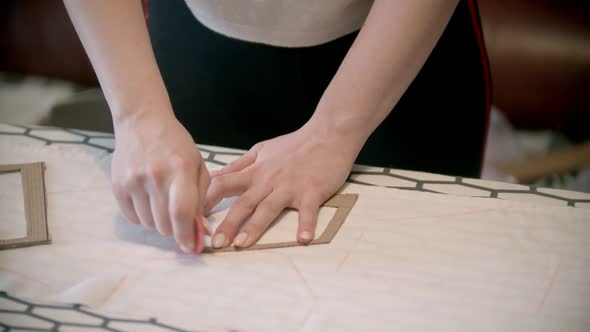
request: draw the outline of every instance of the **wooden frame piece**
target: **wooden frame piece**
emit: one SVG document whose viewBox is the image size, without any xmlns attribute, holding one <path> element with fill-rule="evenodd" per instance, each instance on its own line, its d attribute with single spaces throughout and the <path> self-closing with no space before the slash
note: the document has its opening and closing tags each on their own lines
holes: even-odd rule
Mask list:
<svg viewBox="0 0 590 332">
<path fill-rule="evenodd" d="M 334 196 L 321 206 L 328 207 L 332 207 L 337 209 L 329 223 L 326 227 L 321 235 L 306 245 L 313 245 L 330 243 L 346 219 L 357 200 L 359 194 L 339 194 Z M 305 246 L 297 241 L 289 241 L 287 242 L 255 244 L 247 248 L 238 249 L 233 246 L 229 246 L 221 249 L 215 249 L 211 247 L 205 247 L 203 253 L 255 250 L 270 249 L 300 246 Z"/>
<path fill-rule="evenodd" d="M 20 238 L 0 240 L 0 249 L 6 249 L 30 246 L 50 243 L 50 239 L 46 216 L 45 188 L 44 181 L 44 169 L 45 167 L 43 162 L 38 162 L 34 163 L 9 165 L 0 165 L 0 173 L 20 172 L 24 201 L 27 236 Z"/>
<path fill-rule="evenodd" d="M 529 183 L 546 176 L 553 174 L 557 174 L 572 171 L 590 165 L 590 143 L 583 143 L 581 144 L 555 151 L 552 151 L 543 156 L 536 156 L 527 159 L 498 166 L 499 170 L 516 178 L 519 183 Z"/>
</svg>

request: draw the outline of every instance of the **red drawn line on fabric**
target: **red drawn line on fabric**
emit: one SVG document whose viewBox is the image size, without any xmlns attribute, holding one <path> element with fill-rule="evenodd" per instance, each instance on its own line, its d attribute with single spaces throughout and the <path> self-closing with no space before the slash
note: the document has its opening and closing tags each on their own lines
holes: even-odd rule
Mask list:
<svg viewBox="0 0 590 332">
<path fill-rule="evenodd" d="M 556 281 L 559 275 L 561 268 L 561 260 L 558 260 L 558 261 L 554 269 L 551 277 L 540 301 L 537 306 L 536 313 L 539 313 L 547 299 L 550 293 L 553 288 Z"/>
<path fill-rule="evenodd" d="M 341 260 L 338 265 L 336 269 L 336 272 L 339 272 L 344 264 L 346 263 L 350 256 L 352 252 L 356 247 L 360 241 L 363 237 L 364 236 L 364 232 L 362 232 L 345 255 Z"/>
<path fill-rule="evenodd" d="M 125 275 L 121 278 L 120 279 L 113 288 L 110 293 L 106 298 L 102 305 L 103 306 L 107 304 L 111 299 L 117 291 L 119 291 L 122 286 L 126 281 L 128 277 L 127 273 L 126 275 Z"/>
<path fill-rule="evenodd" d="M 305 287 L 308 292 L 313 299 L 316 300 L 316 296 L 313 290 L 301 271 L 297 266 L 294 261 L 291 257 L 287 255 L 287 258 L 289 262 L 293 269 L 301 280 Z"/>
</svg>

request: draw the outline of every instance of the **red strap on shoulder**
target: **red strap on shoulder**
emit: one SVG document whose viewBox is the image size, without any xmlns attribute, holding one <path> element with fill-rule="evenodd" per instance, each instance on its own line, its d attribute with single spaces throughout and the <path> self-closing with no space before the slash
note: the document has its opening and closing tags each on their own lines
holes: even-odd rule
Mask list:
<svg viewBox="0 0 590 332">
<path fill-rule="evenodd" d="M 483 33 L 480 24 L 480 19 L 478 9 L 477 9 L 475 0 L 467 0 L 473 25 L 474 31 L 480 52 L 483 70 L 485 89 L 485 123 L 483 135 L 484 135 L 483 141 L 482 166 L 483 168 L 483 160 L 487 143 L 487 138 L 489 127 L 489 122 L 492 99 L 490 71 L 484 40 Z"/>
<path fill-rule="evenodd" d="M 147 21 L 149 17 L 149 0 L 142 0 L 142 4 L 145 20 Z"/>
</svg>

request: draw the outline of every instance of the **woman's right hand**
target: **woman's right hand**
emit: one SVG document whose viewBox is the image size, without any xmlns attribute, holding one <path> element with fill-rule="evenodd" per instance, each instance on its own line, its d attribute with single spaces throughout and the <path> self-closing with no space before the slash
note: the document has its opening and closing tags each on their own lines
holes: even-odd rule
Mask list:
<svg viewBox="0 0 590 332">
<path fill-rule="evenodd" d="M 163 235 L 172 235 L 183 251 L 199 253 L 202 249 L 202 240 L 194 237 L 204 221 L 202 216 L 205 198 L 210 181 L 209 173 L 191 136 L 175 117 L 172 112 L 145 112 L 136 114 L 115 124 L 116 144 L 112 165 L 113 192 L 123 213 L 130 223 L 140 224 L 149 229 L 156 229 Z"/>
</svg>

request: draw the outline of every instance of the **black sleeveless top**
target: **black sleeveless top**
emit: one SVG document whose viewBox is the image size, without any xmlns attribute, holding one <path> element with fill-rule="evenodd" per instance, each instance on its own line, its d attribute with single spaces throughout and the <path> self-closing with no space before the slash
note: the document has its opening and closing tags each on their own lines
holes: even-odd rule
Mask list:
<svg viewBox="0 0 590 332">
<path fill-rule="evenodd" d="M 148 26 L 157 61 L 167 88 L 177 117 L 199 143 L 247 149 L 257 143 L 298 129 L 308 120 L 356 36 L 356 32 L 318 46 L 299 48 L 284 48 L 246 42 L 229 38 L 212 31 L 200 24 L 183 1 L 149 0 Z M 371 136 L 357 159 L 356 163 L 479 178 L 481 169 L 487 131 L 491 95 L 489 73 L 477 7 L 475 0 L 461 0 L 441 38 L 418 75 L 390 114 Z"/>
</svg>

